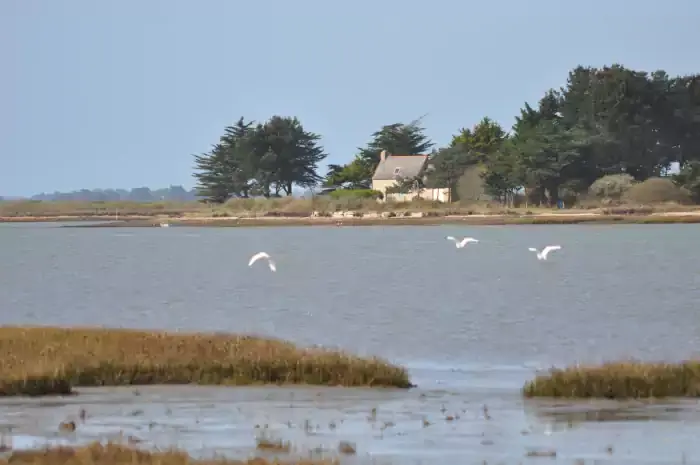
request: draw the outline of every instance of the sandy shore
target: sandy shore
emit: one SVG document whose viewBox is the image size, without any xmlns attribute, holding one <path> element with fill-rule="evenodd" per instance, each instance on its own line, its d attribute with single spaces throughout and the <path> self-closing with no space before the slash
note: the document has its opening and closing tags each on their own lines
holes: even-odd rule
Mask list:
<svg viewBox="0 0 700 465">
<path fill-rule="evenodd" d="M 255 217 L 182 217 L 175 218 L 146 216 L 133 216 L 123 217 L 117 220 L 112 216 L 44 216 L 22 217 L 0 217 L 0 223 L 49 222 L 66 222 L 77 223 L 68 227 L 157 227 L 165 223 L 171 226 L 210 226 L 233 227 L 272 226 L 318 226 L 429 225 L 451 224 L 484 225 L 566 224 L 604 224 L 621 223 L 652 224 L 687 223 L 700 223 L 700 211 L 672 212 L 662 212 L 646 214 L 623 214 L 617 215 L 595 212 L 566 211 L 553 213 L 525 214 L 518 215 L 484 214 L 433 216 L 429 213 L 411 212 L 390 217 L 373 214 L 362 216 L 352 216 L 351 211 L 345 216 L 323 217 L 318 216 L 300 217 L 267 216 Z M 96 224 L 80 224 L 86 222 L 103 222 Z"/>
</svg>

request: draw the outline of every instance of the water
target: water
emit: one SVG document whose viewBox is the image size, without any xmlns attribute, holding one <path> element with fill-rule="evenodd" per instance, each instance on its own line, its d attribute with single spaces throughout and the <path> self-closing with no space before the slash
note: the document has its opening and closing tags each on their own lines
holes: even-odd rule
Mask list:
<svg viewBox="0 0 700 465">
<path fill-rule="evenodd" d="M 292 441 L 302 455 L 320 446 L 333 450 L 341 439 L 357 443 L 355 462 L 398 463 L 501 463 L 598 461 L 613 463 L 700 463 L 698 404 L 694 401 L 653 404 L 522 402 L 518 389 L 539 369 L 581 361 L 594 362 L 625 358 L 675 361 L 700 355 L 700 323 L 695 306 L 700 298 L 700 249 L 696 246 L 700 225 L 471 226 L 324 228 L 59 228 L 57 224 L 0 225 L 0 302 L 4 303 L 0 324 L 98 325 L 166 329 L 249 332 L 383 356 L 408 366 L 418 388 L 410 391 L 184 388 L 145 388 L 138 397 L 130 390 L 85 390 L 83 395 L 47 405 L 48 400 L 1 400 L 0 415 L 12 421 L 19 443 L 29 444 L 37 438 L 83 441 L 123 431 L 149 444 L 180 446 L 197 455 L 219 451 L 232 455 L 250 453 L 266 423 L 270 434 Z M 92 415 L 74 436 L 54 438 L 57 423 L 84 407 Z M 259 250 L 272 254 L 279 267 L 273 275 L 262 262 L 249 269 L 246 260 Z M 526 248 L 551 244 L 563 246 L 542 263 Z M 481 241 L 458 250 L 444 236 L 474 236 Z M 557 458 L 525 457 L 530 450 L 557 450 Z M 301 425 L 308 419 L 319 429 L 306 433 Z M 373 407 L 378 408 L 377 421 L 367 420 Z"/>
</svg>

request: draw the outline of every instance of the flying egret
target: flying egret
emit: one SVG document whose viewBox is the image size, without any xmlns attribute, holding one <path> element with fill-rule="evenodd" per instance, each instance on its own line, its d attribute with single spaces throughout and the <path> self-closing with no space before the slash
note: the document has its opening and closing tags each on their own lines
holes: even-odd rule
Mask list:
<svg viewBox="0 0 700 465">
<path fill-rule="evenodd" d="M 251 257 L 251 258 L 248 265 L 250 268 L 254 263 L 260 259 L 264 258 L 268 260 L 268 265 L 271 271 L 276 272 L 276 264 L 266 252 L 259 252 Z"/>
<path fill-rule="evenodd" d="M 551 246 L 547 246 L 540 252 L 535 248 L 530 248 L 527 250 L 538 253 L 537 254 L 537 259 L 540 260 L 546 260 L 548 255 L 551 251 L 553 251 L 561 249 L 561 246 L 557 245 L 549 245 Z"/>
<path fill-rule="evenodd" d="M 461 248 L 465 247 L 467 243 L 473 242 L 475 243 L 479 242 L 478 240 L 471 237 L 466 237 L 459 241 L 454 237 L 452 236 L 447 236 L 446 239 L 449 240 L 453 241 L 455 244 L 456 248 Z"/>
</svg>

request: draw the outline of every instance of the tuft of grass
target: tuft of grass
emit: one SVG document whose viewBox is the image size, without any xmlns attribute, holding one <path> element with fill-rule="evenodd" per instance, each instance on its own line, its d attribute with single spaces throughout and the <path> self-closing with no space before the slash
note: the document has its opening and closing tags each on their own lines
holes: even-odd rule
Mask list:
<svg viewBox="0 0 700 465">
<path fill-rule="evenodd" d="M 271 461 L 262 458 L 253 458 L 246 460 L 233 460 L 221 458 L 200 460 L 192 458 L 187 454 L 178 450 L 151 452 L 113 443 L 103 445 L 96 442 L 84 447 L 55 447 L 38 450 L 12 451 L 8 456 L 0 458 L 0 465 L 115 465 L 278 465 L 283 462 Z M 308 460 L 285 460 L 285 465 L 338 465 L 339 461 L 330 459 Z"/>
<path fill-rule="evenodd" d="M 280 439 L 274 439 L 268 438 L 263 436 L 256 438 L 256 449 L 261 450 L 275 452 L 289 453 L 291 450 L 291 443 L 287 441 L 283 441 Z"/>
<path fill-rule="evenodd" d="M 341 441 L 338 446 L 338 452 L 345 455 L 355 455 L 356 453 L 356 449 L 357 449 L 355 444 L 347 441 Z"/>
<path fill-rule="evenodd" d="M 606 363 L 598 366 L 575 366 L 562 369 L 553 369 L 547 374 L 538 375 L 534 380 L 527 382 L 523 388 L 523 396 L 528 397 L 591 398 L 619 399 L 679 397 L 700 397 L 700 361 L 690 361 L 672 364 L 666 363 L 650 363 L 631 361 Z"/>
<path fill-rule="evenodd" d="M 406 370 L 378 358 L 360 358 L 342 352 L 319 349 L 302 349 L 289 342 L 252 336 L 217 333 L 173 333 L 118 329 L 89 328 L 29 327 L 0 326 L 0 396 L 70 394 L 74 386 L 102 386 L 168 384 L 235 385 L 260 384 L 304 384 L 338 386 L 379 386 L 407 388 L 412 386 Z"/>
</svg>

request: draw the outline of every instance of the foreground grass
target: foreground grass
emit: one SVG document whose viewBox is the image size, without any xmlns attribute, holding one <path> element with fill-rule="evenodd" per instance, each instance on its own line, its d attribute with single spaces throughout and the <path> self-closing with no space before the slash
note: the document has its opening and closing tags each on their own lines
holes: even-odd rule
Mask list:
<svg viewBox="0 0 700 465">
<path fill-rule="evenodd" d="M 98 442 L 85 447 L 55 447 L 42 450 L 22 451 L 11 452 L 7 457 L 0 459 L 0 465 L 135 465 L 271 465 L 275 464 L 300 465 L 338 465 L 337 460 L 286 460 L 282 462 L 267 460 L 263 458 L 254 458 L 242 461 L 222 459 L 197 460 L 182 452 L 175 451 L 157 452 L 150 452 L 115 444 L 100 445 Z"/>
<path fill-rule="evenodd" d="M 404 369 L 377 358 L 360 358 L 336 351 L 317 349 L 301 349 L 285 341 L 248 336 L 199 333 L 170 333 L 115 329 L 34 327 L 0 327 L 0 396 L 69 394 L 74 386 L 173 384 L 239 385 L 252 384 L 310 384 L 317 385 L 411 387 L 408 376 Z"/>
<path fill-rule="evenodd" d="M 540 375 L 525 385 L 523 389 L 524 396 L 529 397 L 596 398 L 616 399 L 678 397 L 700 397 L 700 362 L 689 361 L 675 364 L 632 362 L 624 362 L 608 363 L 597 366 L 576 366 L 563 369 L 553 369 L 547 374 Z"/>
</svg>

